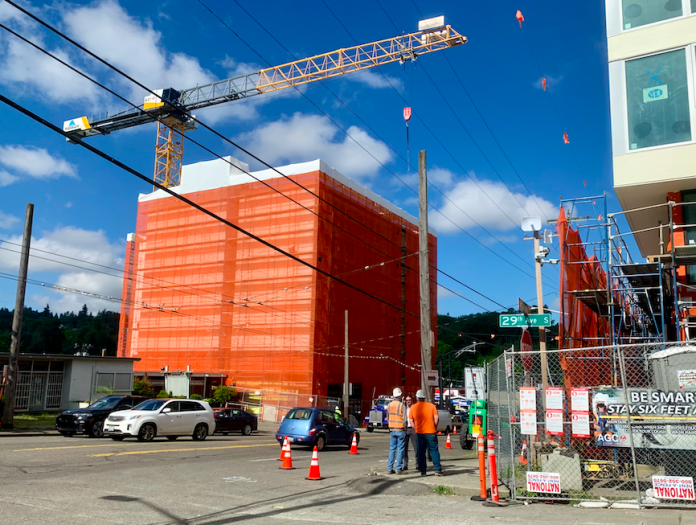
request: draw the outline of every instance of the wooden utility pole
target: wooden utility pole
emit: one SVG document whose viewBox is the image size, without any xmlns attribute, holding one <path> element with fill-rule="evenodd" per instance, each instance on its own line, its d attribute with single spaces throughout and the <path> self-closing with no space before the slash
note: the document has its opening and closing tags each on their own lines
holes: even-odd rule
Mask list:
<svg viewBox="0 0 696 525">
<path fill-rule="evenodd" d="M 343 416 L 349 421 L 349 356 L 348 331 L 348 310 L 345 310 L 345 328 L 344 351 L 344 378 L 343 401 Z"/>
<path fill-rule="evenodd" d="M 534 230 L 534 251 L 535 259 L 536 281 L 537 294 L 538 314 L 544 314 L 541 268 L 542 264 L 541 261 L 542 257 L 539 255 L 540 245 L 539 230 Z M 545 330 L 543 326 L 539 328 L 540 352 L 541 373 L 542 381 L 542 395 L 544 410 L 546 409 L 546 390 L 548 383 L 548 373 L 546 347 Z"/>
<path fill-rule="evenodd" d="M 427 182 L 426 151 L 422 149 L 419 153 L 419 265 L 420 283 L 419 287 L 420 295 L 420 328 L 421 350 L 421 387 L 426 395 L 426 401 L 433 403 L 433 395 L 431 387 L 427 386 L 425 381 L 426 371 L 430 369 L 432 365 L 431 320 L 429 265 L 429 248 L 427 193 Z"/>
<path fill-rule="evenodd" d="M 15 306 L 12 325 L 10 353 L 8 364 L 8 371 L 4 387 L 5 403 L 2 418 L 2 429 L 13 429 L 18 367 L 18 361 L 26 287 L 33 217 L 34 204 L 28 203 L 26 209 L 22 248 L 20 260 Z"/>
</svg>

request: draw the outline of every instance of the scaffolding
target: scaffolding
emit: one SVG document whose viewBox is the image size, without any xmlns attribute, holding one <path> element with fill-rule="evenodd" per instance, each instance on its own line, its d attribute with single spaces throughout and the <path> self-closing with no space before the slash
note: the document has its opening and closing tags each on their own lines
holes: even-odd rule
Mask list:
<svg viewBox="0 0 696 525">
<path fill-rule="evenodd" d="M 671 321 L 678 306 L 674 299 L 676 295 L 676 268 L 680 265 L 673 250 L 670 258 L 664 250 L 665 243 L 661 242 L 662 254 L 641 262 L 633 259 L 625 238 L 635 232 L 621 233 L 616 218 L 635 210 L 608 214 L 606 195 L 562 200 L 561 215 L 556 223 L 561 249 L 561 311 L 560 348 L 579 348 L 592 346 L 660 342 L 677 339 L 678 335 Z M 669 225 L 658 224 L 661 240 L 666 225 L 672 233 L 675 221 L 670 221 Z M 696 244 L 691 253 L 696 265 Z M 692 326 L 696 330 L 696 314 Z"/>
</svg>

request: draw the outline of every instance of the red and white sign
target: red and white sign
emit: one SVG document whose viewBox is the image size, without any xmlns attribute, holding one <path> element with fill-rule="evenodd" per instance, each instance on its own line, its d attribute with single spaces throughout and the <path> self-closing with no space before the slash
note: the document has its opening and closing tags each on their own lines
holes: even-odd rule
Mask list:
<svg viewBox="0 0 696 525">
<path fill-rule="evenodd" d="M 535 387 L 520 387 L 520 411 L 536 411 L 536 391 Z"/>
<path fill-rule="evenodd" d="M 586 438 L 590 437 L 590 422 L 588 413 L 573 412 L 571 417 L 572 419 L 572 436 L 575 437 Z"/>
<path fill-rule="evenodd" d="M 589 389 L 585 388 L 571 388 L 571 408 L 572 412 L 582 412 L 586 413 L 589 412 Z"/>
<path fill-rule="evenodd" d="M 544 493 L 558 494 L 561 492 L 560 473 L 540 472 L 529 471 L 526 473 L 527 489 L 528 492 Z"/>
<path fill-rule="evenodd" d="M 546 410 L 546 430 L 547 434 L 556 435 L 563 435 L 563 411 L 559 410 Z"/>
<path fill-rule="evenodd" d="M 537 436 L 537 428 L 536 411 L 525 411 L 520 413 L 521 434 L 528 435 Z"/>
<path fill-rule="evenodd" d="M 521 356 L 522 362 L 524 367 L 527 372 L 531 371 L 533 365 L 532 344 L 531 334 L 525 329 L 523 332 L 520 343 Z"/>
<path fill-rule="evenodd" d="M 405 107 L 403 110 L 403 114 L 404 120 L 408 122 L 411 118 L 412 114 L 412 110 L 411 107 Z"/>
<path fill-rule="evenodd" d="M 652 480 L 655 498 L 661 499 L 680 500 L 694 500 L 694 486 L 692 477 L 662 476 L 652 476 Z"/>
<path fill-rule="evenodd" d="M 508 359 L 505 360 L 506 371 L 506 375 L 507 377 L 511 377 L 512 375 L 512 360 L 508 358 Z"/>
<path fill-rule="evenodd" d="M 546 387 L 546 410 L 563 410 L 563 389 L 560 387 Z"/>
</svg>

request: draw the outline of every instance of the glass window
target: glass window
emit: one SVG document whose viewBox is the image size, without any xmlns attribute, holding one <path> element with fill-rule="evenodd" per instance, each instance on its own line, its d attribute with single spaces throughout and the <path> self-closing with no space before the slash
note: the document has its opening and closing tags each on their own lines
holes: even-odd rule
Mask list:
<svg viewBox="0 0 696 525">
<path fill-rule="evenodd" d="M 691 141 L 690 117 L 686 60 L 686 49 L 677 50 L 625 62 L 626 78 L 629 142 L 629 148 L 633 150 L 660 145 Z"/>
<path fill-rule="evenodd" d="M 287 414 L 286 419 L 304 420 L 308 420 L 312 413 L 312 409 L 293 409 Z"/>
<path fill-rule="evenodd" d="M 164 407 L 165 408 L 169 408 L 171 412 L 179 412 L 181 411 L 180 406 L 180 402 L 176 401 L 172 402 L 171 402 Z"/>
<path fill-rule="evenodd" d="M 145 411 L 155 411 L 160 409 L 166 402 L 166 400 L 161 400 L 151 399 L 145 401 L 133 408 L 134 410 Z"/>
<path fill-rule="evenodd" d="M 696 0 L 691 0 L 691 12 L 692 14 L 696 14 Z"/>
<path fill-rule="evenodd" d="M 623 29 L 630 29 L 672 18 L 678 17 L 683 15 L 682 6 L 682 0 L 622 0 L 623 18 Z M 691 0 L 693 6 L 696 0 Z"/>
</svg>

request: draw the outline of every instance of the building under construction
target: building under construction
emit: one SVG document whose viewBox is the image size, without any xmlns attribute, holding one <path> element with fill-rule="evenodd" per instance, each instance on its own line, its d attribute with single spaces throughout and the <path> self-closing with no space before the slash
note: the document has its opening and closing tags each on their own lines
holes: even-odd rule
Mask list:
<svg viewBox="0 0 696 525">
<path fill-rule="evenodd" d="M 181 372 L 190 382 L 190 392 L 208 395 L 215 384 L 316 396 L 341 396 L 344 370 L 345 315 L 348 311 L 349 369 L 353 412 L 360 412 L 358 403 L 402 385 L 414 390 L 420 385 L 420 354 L 417 219 L 318 160 L 248 174 L 248 166 L 236 159 L 229 158 L 184 166 L 180 184 L 174 191 L 283 250 L 385 302 L 381 302 L 323 275 L 226 225 L 160 190 L 139 197 L 136 231 L 128 236 L 118 356 L 139 357 L 134 370 L 149 377 L 155 386 L 164 384 L 164 375 Z M 437 266 L 435 233 L 429 235 L 431 269 Z M 431 304 L 436 305 L 436 284 L 431 280 Z M 436 311 L 433 307 L 432 324 L 436 325 Z"/>
</svg>

